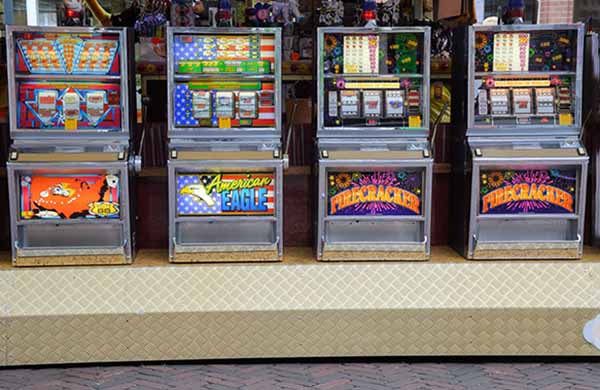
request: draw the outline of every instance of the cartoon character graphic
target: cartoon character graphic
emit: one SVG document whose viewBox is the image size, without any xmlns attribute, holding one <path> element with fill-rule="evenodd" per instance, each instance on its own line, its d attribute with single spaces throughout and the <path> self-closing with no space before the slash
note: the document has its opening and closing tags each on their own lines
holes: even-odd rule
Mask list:
<svg viewBox="0 0 600 390">
<path fill-rule="evenodd" d="M 74 190 L 70 188 L 68 183 L 60 183 L 54 187 L 50 188 L 49 191 L 43 191 L 39 194 L 42 198 L 46 198 L 51 194 L 55 196 L 62 196 L 68 198 L 72 197 L 75 191 Z"/>
<path fill-rule="evenodd" d="M 26 219 L 67 219 L 90 218 L 119 218 L 119 201 L 120 181 L 118 176 L 109 174 L 107 175 L 91 174 L 89 175 L 34 175 L 21 177 L 21 218 Z"/>
</svg>

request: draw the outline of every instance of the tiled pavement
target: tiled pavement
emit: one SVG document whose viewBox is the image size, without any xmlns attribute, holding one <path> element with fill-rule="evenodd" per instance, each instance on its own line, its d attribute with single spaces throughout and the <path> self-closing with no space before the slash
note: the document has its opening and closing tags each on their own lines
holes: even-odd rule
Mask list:
<svg viewBox="0 0 600 390">
<path fill-rule="evenodd" d="M 298 363 L 254 364 L 184 364 L 88 367 L 0 369 L 0 389 L 73 390 L 104 389 L 110 390 L 147 389 L 151 390 L 172 389 L 213 389 L 217 390 L 246 389 L 266 390 L 271 389 L 304 389 L 308 388 L 323 389 L 404 389 L 408 390 L 431 389 L 451 390 L 468 389 L 532 389 L 555 390 L 565 389 L 588 390 L 600 389 L 600 363 L 521 363 L 517 364 L 499 363 L 473 364 L 469 363 L 313 363 Z"/>
</svg>

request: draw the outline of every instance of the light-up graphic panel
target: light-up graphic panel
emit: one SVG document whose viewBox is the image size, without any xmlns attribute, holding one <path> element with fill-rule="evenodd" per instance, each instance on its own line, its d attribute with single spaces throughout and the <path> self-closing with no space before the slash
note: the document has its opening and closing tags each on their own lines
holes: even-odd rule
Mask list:
<svg viewBox="0 0 600 390">
<path fill-rule="evenodd" d="M 20 176 L 20 215 L 22 219 L 70 219 L 93 218 L 120 218 L 120 179 L 118 175 L 106 174 L 58 174 L 37 174 Z"/>
<path fill-rule="evenodd" d="M 272 74 L 275 52 L 275 39 L 274 35 L 191 35 L 184 35 L 174 37 L 174 48 L 175 70 L 178 73 L 204 74 L 233 73 Z"/>
<path fill-rule="evenodd" d="M 17 74 L 109 75 L 120 75 L 120 46 L 117 34 L 103 33 L 46 33 L 22 32 L 15 34 L 16 53 L 15 62 L 15 69 Z"/>
<path fill-rule="evenodd" d="M 576 104 L 577 30 L 557 30 L 555 31 L 522 31 L 508 32 L 476 31 L 474 38 L 475 90 L 474 109 L 474 125 L 483 128 L 492 128 L 498 126 L 534 126 L 574 126 Z"/>
<path fill-rule="evenodd" d="M 16 110 L 18 127 L 22 129 L 67 130 L 75 131 L 83 129 L 102 130 L 108 131 L 121 129 L 121 87 L 119 83 L 105 82 L 77 82 L 61 81 L 51 82 L 23 81 L 18 83 L 17 99 L 18 103 Z"/>
<path fill-rule="evenodd" d="M 201 80 L 184 83 L 177 83 L 175 87 L 174 112 L 175 125 L 179 127 L 214 127 L 221 128 L 244 127 L 274 127 L 276 123 L 275 116 L 276 112 L 274 86 L 274 82 L 250 81 L 207 81 Z"/>
<path fill-rule="evenodd" d="M 273 173 L 255 173 L 251 172 L 235 173 L 211 173 L 197 172 L 197 173 L 177 174 L 177 213 L 181 216 L 237 215 L 275 215 L 275 179 Z"/>
<path fill-rule="evenodd" d="M 325 108 L 323 115 L 325 126 L 343 128 L 347 126 L 357 127 L 386 126 L 413 128 L 423 128 L 422 108 L 424 99 L 422 88 L 423 59 L 422 61 L 423 39 L 422 35 L 411 33 L 354 34 L 331 33 L 323 35 L 322 66 L 324 89 Z"/>
<path fill-rule="evenodd" d="M 272 128 L 276 126 L 276 102 L 274 73 L 275 57 L 275 34 L 223 35 L 191 35 L 175 35 L 173 40 L 174 71 L 176 80 L 173 92 L 173 122 L 175 127 L 188 128 Z M 178 75 L 186 78 L 178 79 Z"/>
</svg>

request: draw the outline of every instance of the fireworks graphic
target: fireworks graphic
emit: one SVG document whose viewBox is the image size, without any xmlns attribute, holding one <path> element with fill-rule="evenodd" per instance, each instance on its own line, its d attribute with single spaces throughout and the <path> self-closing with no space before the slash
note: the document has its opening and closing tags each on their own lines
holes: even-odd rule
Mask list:
<svg viewBox="0 0 600 390">
<path fill-rule="evenodd" d="M 515 172 L 510 182 L 514 185 L 523 183 L 532 184 L 545 184 L 549 185 L 554 183 L 547 171 L 537 170 L 539 171 L 528 170 L 521 172 Z M 512 201 L 507 204 L 507 210 L 520 211 L 525 213 L 550 207 L 549 203 L 545 201 L 531 200 L 522 200 L 518 201 Z"/>
<path fill-rule="evenodd" d="M 385 171 L 383 172 L 366 172 L 340 173 L 335 176 L 330 176 L 329 189 L 329 195 L 332 196 L 344 191 L 350 191 L 356 187 L 361 187 L 370 185 L 392 187 L 400 188 L 415 194 L 420 195 L 421 191 L 422 177 L 421 172 L 393 171 Z M 372 202 L 359 203 L 348 207 L 338 213 L 342 215 L 414 215 L 414 213 L 397 204 L 380 201 Z"/>
<path fill-rule="evenodd" d="M 548 185 L 573 194 L 576 192 L 577 185 L 577 174 L 575 170 L 571 169 L 565 169 L 552 168 L 539 170 L 499 171 L 483 172 L 481 176 L 481 186 L 480 191 L 483 196 L 491 192 L 507 186 L 512 186 L 524 183 L 530 185 Z M 533 213 L 565 213 L 566 210 L 557 205 L 547 201 L 539 200 L 523 200 L 510 201 L 489 211 L 490 213 L 499 214 L 507 213 L 510 214 Z"/>
<path fill-rule="evenodd" d="M 488 180 L 489 186 L 493 188 L 498 187 L 503 184 L 505 179 L 503 174 L 500 172 L 492 172 L 489 176 Z"/>
<path fill-rule="evenodd" d="M 335 181 L 336 186 L 340 189 L 345 189 L 349 187 L 352 181 L 352 180 L 351 176 L 347 173 L 341 173 L 336 176 Z"/>
<path fill-rule="evenodd" d="M 395 174 L 391 172 L 375 172 L 370 175 L 366 175 L 361 178 L 358 183 L 359 186 L 373 185 L 396 186 L 398 185 L 398 180 Z M 390 212 L 400 207 L 394 204 L 383 202 L 368 202 L 370 203 L 357 204 L 353 206 L 355 211 L 360 214 L 367 214 L 374 215 L 392 213 Z"/>
<path fill-rule="evenodd" d="M 576 182 L 576 177 L 575 173 L 571 174 L 566 174 L 557 169 L 550 170 L 550 175 L 553 177 L 554 185 L 558 187 L 569 191 L 570 192 L 575 192 Z"/>
</svg>

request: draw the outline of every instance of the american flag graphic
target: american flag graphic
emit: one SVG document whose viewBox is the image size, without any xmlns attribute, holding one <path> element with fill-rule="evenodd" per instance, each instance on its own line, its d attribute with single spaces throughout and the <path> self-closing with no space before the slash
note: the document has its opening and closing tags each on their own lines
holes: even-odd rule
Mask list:
<svg viewBox="0 0 600 390">
<path fill-rule="evenodd" d="M 189 36 L 177 36 L 174 40 L 174 57 L 177 64 L 180 61 L 227 60 L 239 60 L 260 59 L 274 62 L 275 52 L 275 39 L 273 35 L 220 36 Z"/>
<path fill-rule="evenodd" d="M 256 35 L 220 35 L 216 36 L 204 35 L 183 35 L 174 37 L 174 57 L 177 64 L 181 61 L 204 61 L 221 60 L 232 61 L 259 60 L 269 61 L 272 65 L 275 60 L 275 35 L 254 34 Z M 231 127 L 272 127 L 276 125 L 275 114 L 275 106 L 274 83 L 270 82 L 262 82 L 260 88 L 257 92 L 259 97 L 258 112 L 258 117 L 248 122 L 240 123 L 238 112 L 231 122 Z M 174 97 L 174 120 L 176 126 L 185 127 L 201 126 L 199 120 L 194 118 L 192 110 L 192 92 L 188 84 L 180 83 L 175 86 Z M 215 91 L 211 91 L 213 104 L 212 113 L 216 112 L 214 95 Z M 212 127 L 218 127 L 218 121 L 213 114 Z M 236 102 L 238 91 L 233 91 L 236 95 Z"/>
<path fill-rule="evenodd" d="M 193 117 L 192 108 L 192 94 L 189 88 L 188 84 L 177 84 L 174 91 L 175 97 L 174 118 L 176 126 L 197 126 L 199 123 L 197 119 Z"/>
<path fill-rule="evenodd" d="M 199 120 L 193 116 L 192 107 L 192 92 L 187 83 L 179 83 L 175 85 L 174 98 L 174 115 L 175 125 L 183 127 L 188 126 L 199 126 Z M 276 125 L 275 116 L 275 106 L 274 85 L 272 82 L 262 82 L 262 91 L 258 91 L 259 97 L 258 118 L 252 120 L 251 127 L 271 127 Z M 236 109 L 236 116 L 231 122 L 232 126 L 237 127 L 241 126 L 239 115 Z M 216 112 L 214 91 L 210 91 L 213 95 L 212 100 L 213 107 L 212 112 Z M 216 118 L 213 118 L 213 125 L 216 126 Z M 237 95 L 239 91 L 233 91 L 236 95 L 236 100 L 238 99 Z"/>
<path fill-rule="evenodd" d="M 217 192 L 217 188 L 213 188 L 209 195 L 215 202 L 214 206 L 209 206 L 206 202 L 195 196 L 187 194 L 182 194 L 182 190 L 188 186 L 201 184 L 207 187 L 218 174 L 211 174 L 199 173 L 197 174 L 179 174 L 177 177 L 177 214 L 181 216 L 210 215 L 222 215 L 243 214 L 247 215 L 251 214 L 270 215 L 274 214 L 274 192 L 275 190 L 273 174 L 269 174 L 259 173 L 255 174 L 251 173 L 242 173 L 222 174 L 221 181 L 228 182 L 241 179 L 270 177 L 271 181 L 269 185 L 265 187 L 256 187 L 255 190 L 259 188 L 266 188 L 267 208 L 266 212 L 257 212 L 250 210 L 228 211 L 223 211 L 223 202 L 228 200 L 223 198 L 221 193 Z"/>
<path fill-rule="evenodd" d="M 175 38 L 174 43 L 174 54 L 176 61 L 195 60 L 217 60 L 217 37 L 213 36 L 180 36 Z"/>
</svg>

